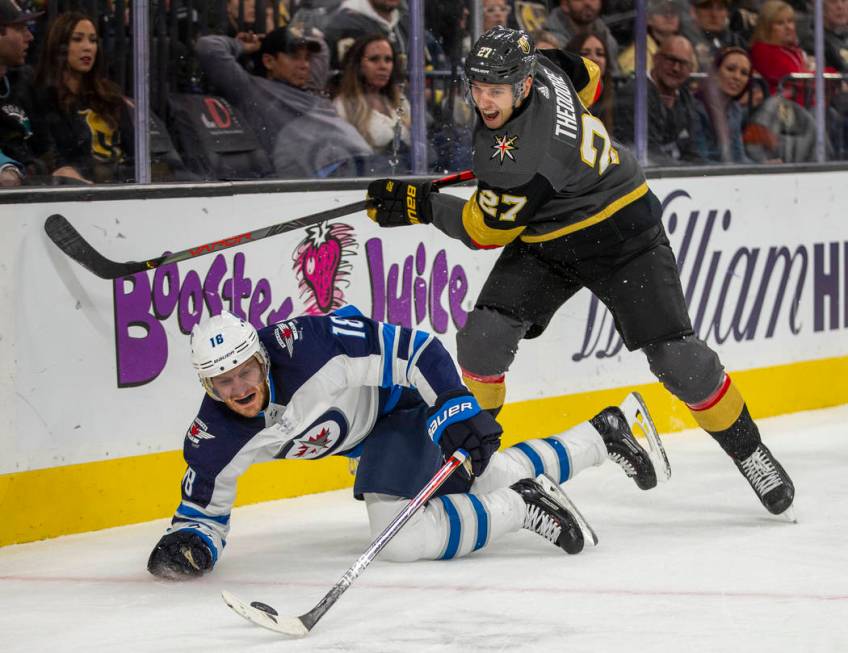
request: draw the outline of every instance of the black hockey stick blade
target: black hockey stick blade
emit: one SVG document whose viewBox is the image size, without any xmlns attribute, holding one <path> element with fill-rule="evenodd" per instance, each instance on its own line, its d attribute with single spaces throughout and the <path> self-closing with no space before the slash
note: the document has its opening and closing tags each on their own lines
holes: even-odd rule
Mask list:
<svg viewBox="0 0 848 653">
<path fill-rule="evenodd" d="M 133 274 L 148 269 L 145 264 L 133 261 L 120 263 L 108 259 L 100 254 L 94 247 L 90 245 L 62 214 L 54 214 L 49 216 L 45 222 L 44 228 L 49 238 L 68 256 L 99 277 L 106 279 L 115 279 Z"/>
<path fill-rule="evenodd" d="M 83 237 L 64 216 L 57 214 L 50 215 L 45 222 L 45 230 L 48 236 L 65 254 L 102 279 L 112 280 L 155 269 L 165 264 L 174 263 L 263 239 L 272 236 L 296 230 L 362 211 L 367 208 L 366 201 L 362 200 L 316 213 L 300 218 L 283 222 L 176 252 L 142 261 L 115 262 L 105 257 L 90 244 Z M 474 179 L 474 172 L 467 170 L 434 181 L 433 186 L 438 188 Z"/>
</svg>

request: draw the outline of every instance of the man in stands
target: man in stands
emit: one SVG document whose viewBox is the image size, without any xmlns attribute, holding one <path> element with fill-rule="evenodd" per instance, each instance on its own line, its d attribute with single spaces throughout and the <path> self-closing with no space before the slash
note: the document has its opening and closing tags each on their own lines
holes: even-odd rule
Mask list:
<svg viewBox="0 0 848 653">
<path fill-rule="evenodd" d="M 710 70 L 716 54 L 723 48 L 733 46 L 745 49 L 747 45 L 743 38 L 729 29 L 729 0 L 691 0 L 692 14 L 694 19 L 690 29 L 687 33 L 694 47 L 700 69 L 706 72 Z"/>
<path fill-rule="evenodd" d="M 0 0 L 0 186 L 9 187 L 20 186 L 28 175 L 46 172 L 43 165 L 33 154 L 33 142 L 34 136 L 30 120 L 32 103 L 32 70 L 24 65 L 33 36 L 26 23 L 39 17 L 41 13 L 24 13 L 13 0 Z"/>
<path fill-rule="evenodd" d="M 543 25 L 544 29 L 561 34 L 568 43 L 577 33 L 589 32 L 601 35 L 609 50 L 607 58 L 613 74 L 617 73 L 618 44 L 605 23 L 600 17 L 602 0 L 560 0 L 560 6 L 552 10 L 548 18 Z"/>
<path fill-rule="evenodd" d="M 686 86 L 694 66 L 694 55 L 691 43 L 684 36 L 674 35 L 663 42 L 654 57 L 654 66 L 648 81 L 647 98 L 648 146 L 650 162 L 655 165 L 670 165 L 680 162 L 696 163 L 702 161 L 695 146 L 699 126 L 693 96 Z M 634 140 L 634 114 L 635 82 L 631 82 L 617 90 L 614 119 L 615 139 L 624 144 L 632 144 Z"/>
<path fill-rule="evenodd" d="M 261 40 L 254 35 L 244 35 L 238 39 L 225 36 L 204 36 L 199 39 L 196 48 L 198 60 L 214 89 L 244 113 L 264 149 L 272 156 L 277 176 L 289 178 L 338 176 L 357 172 L 349 169 L 358 159 L 371 155 L 371 148 L 358 132 L 346 121 L 339 117 L 329 100 L 307 90 L 311 77 L 312 59 L 323 52 L 318 34 L 292 23 L 284 28 L 276 28 Z M 266 77 L 249 74 L 238 62 L 239 56 L 260 52 Z"/>
<path fill-rule="evenodd" d="M 679 6 L 676 0 L 650 0 L 647 5 L 647 24 L 646 65 L 648 73 L 653 67 L 653 57 L 659 47 L 668 37 L 678 34 L 680 30 L 681 19 Z M 618 60 L 620 74 L 627 75 L 633 74 L 635 70 L 635 44 L 631 43 L 620 54 Z"/>
</svg>

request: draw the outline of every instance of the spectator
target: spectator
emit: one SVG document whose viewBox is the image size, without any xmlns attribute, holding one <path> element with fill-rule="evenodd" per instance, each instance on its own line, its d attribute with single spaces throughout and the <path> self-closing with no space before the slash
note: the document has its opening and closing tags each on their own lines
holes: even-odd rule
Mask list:
<svg viewBox="0 0 848 653">
<path fill-rule="evenodd" d="M 36 76 L 36 105 L 39 123 L 49 136 L 50 146 L 44 157 L 56 169 L 53 174 L 97 183 L 133 181 L 132 151 L 134 146 L 134 134 L 129 107 L 117 85 L 104 75 L 104 57 L 99 48 L 98 35 L 93 21 L 83 13 L 73 11 L 60 14 L 50 27 Z"/>
<path fill-rule="evenodd" d="M 761 0 L 733 0 L 731 4 L 731 9 L 729 21 L 729 29 L 739 37 L 746 46 L 750 44 L 752 35 L 757 21 L 758 13 Z"/>
<path fill-rule="evenodd" d="M 648 149 L 650 162 L 655 165 L 669 165 L 681 162 L 697 163 L 702 161 L 696 147 L 698 126 L 698 120 L 693 96 L 686 86 L 694 66 L 694 52 L 691 44 L 685 36 L 676 35 L 665 40 L 654 56 L 654 63 L 647 89 Z M 634 127 L 633 112 L 635 92 L 635 81 L 631 82 L 617 90 L 614 115 L 614 131 L 616 140 L 626 144 L 632 144 L 634 139 Z"/>
<path fill-rule="evenodd" d="M 700 156 L 709 161 L 725 163 L 749 163 L 742 140 L 742 126 L 745 112 L 738 101 L 748 88 L 751 77 L 752 65 L 748 53 L 742 48 L 730 47 L 719 51 L 709 77 L 700 84 L 695 94 L 696 108 L 701 123 L 696 143 Z"/>
<path fill-rule="evenodd" d="M 606 25 L 600 17 L 601 5 L 601 0 L 560 0 L 560 6 L 552 10 L 542 28 L 555 32 L 560 33 L 567 42 L 573 38 L 577 33 L 591 31 L 603 37 L 604 42 L 608 44 L 609 55 L 609 62 L 612 68 L 612 73 L 617 73 L 617 67 L 618 45 Z"/>
<path fill-rule="evenodd" d="M 29 47 L 33 39 L 27 23 L 39 17 L 41 13 L 24 13 L 13 0 L 0 0 L 0 187 L 20 186 L 25 178 L 46 172 L 44 166 L 34 154 L 35 137 L 31 122 L 33 111 L 31 69 L 24 65 Z"/>
<path fill-rule="evenodd" d="M 736 34 L 729 29 L 729 0 L 692 0 L 692 12 L 694 20 L 687 34 L 695 49 L 699 70 L 709 71 L 718 52 L 722 49 L 728 47 L 745 47 L 746 43 Z"/>
<path fill-rule="evenodd" d="M 548 49 L 561 50 L 565 49 L 567 43 L 561 34 L 547 30 L 539 29 L 531 34 L 537 50 L 543 50 Z"/>
<path fill-rule="evenodd" d="M 408 17 L 399 10 L 401 0 L 344 0 L 338 10 L 330 19 L 327 25 L 325 36 L 330 47 L 331 59 L 331 67 L 338 68 L 347 50 L 357 38 L 375 33 L 379 33 L 387 37 L 398 57 L 397 65 L 401 71 L 406 72 L 409 32 Z"/>
<path fill-rule="evenodd" d="M 516 27 L 532 34 L 534 32 L 543 28 L 544 23 L 553 9 L 559 4 L 559 0 L 508 0 L 512 8 L 511 15 L 511 27 Z M 563 36 L 563 44 L 568 40 Z"/>
<path fill-rule="evenodd" d="M 825 65 L 840 73 L 848 73 L 848 0 L 823 0 L 824 45 Z M 804 51 L 814 52 L 814 34 L 811 26 L 804 34 L 803 43 Z"/>
<path fill-rule="evenodd" d="M 768 84 L 770 95 L 775 93 L 782 78 L 793 73 L 809 72 L 810 67 L 806 54 L 798 45 L 794 9 L 782 0 L 766 0 L 760 8 L 758 19 L 752 38 L 751 56 L 754 69 L 765 79 Z M 798 92 L 798 101 L 803 100 Z"/>
<path fill-rule="evenodd" d="M 273 30 L 261 43 L 261 56 L 267 77 L 252 76 L 236 61 L 242 54 L 260 51 L 260 44 L 257 38 L 238 40 L 230 37 L 213 35 L 201 37 L 197 44 L 198 60 L 209 80 L 224 97 L 243 112 L 263 147 L 273 158 L 277 175 L 290 178 L 323 176 L 342 173 L 343 164 L 371 154 L 371 149 L 359 133 L 338 115 L 329 100 L 305 89 L 310 74 L 311 58 L 321 51 L 320 43 L 313 31 L 302 32 L 291 25 Z"/>
<path fill-rule="evenodd" d="M 341 83 L 334 104 L 339 114 L 353 125 L 375 152 L 383 158 L 391 167 L 375 165 L 368 171 L 370 176 L 390 170 L 394 172 L 402 154 L 404 157 L 404 171 L 410 169 L 407 155 L 410 141 L 410 106 L 399 85 L 394 52 L 388 39 L 378 33 L 358 39 L 351 47 L 344 57 Z"/>
<path fill-rule="evenodd" d="M 649 0 L 647 7 L 647 44 L 646 73 L 653 69 L 653 57 L 660 44 L 665 41 L 668 37 L 679 33 L 681 24 L 680 7 L 676 0 Z M 631 43 L 618 56 L 618 66 L 620 74 L 627 75 L 633 74 L 635 70 L 635 44 Z"/>
<path fill-rule="evenodd" d="M 815 161 L 815 149 L 816 137 L 815 120 L 811 114 L 795 102 L 779 95 L 774 95 L 767 98 L 753 114 L 746 126 L 743 135 L 747 156 L 759 163 L 794 163 Z"/>
<path fill-rule="evenodd" d="M 497 26 L 507 26 L 510 17 L 511 7 L 507 4 L 507 0 L 482 0 L 481 4 L 483 17 L 483 25 L 482 30 L 485 32 Z"/>
<path fill-rule="evenodd" d="M 241 33 L 266 33 L 274 29 L 273 12 L 270 3 L 267 8 L 264 24 L 261 22 L 257 23 L 256 10 L 256 0 L 227 0 L 227 17 L 228 21 L 227 36 L 236 37 Z"/>
<path fill-rule="evenodd" d="M 602 88 L 601 94 L 591 107 L 591 112 L 601 120 L 609 133 L 613 133 L 614 118 L 613 113 L 613 106 L 614 86 L 608 65 L 607 48 L 602 36 L 591 32 L 585 32 L 577 35 L 568 42 L 564 49 L 567 51 L 576 53 L 595 63 L 600 69 Z"/>
</svg>

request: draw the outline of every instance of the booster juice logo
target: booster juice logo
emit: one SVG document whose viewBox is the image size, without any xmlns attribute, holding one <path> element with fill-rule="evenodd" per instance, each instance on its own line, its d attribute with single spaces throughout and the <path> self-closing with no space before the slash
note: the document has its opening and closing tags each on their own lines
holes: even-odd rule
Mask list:
<svg viewBox="0 0 848 653">
<path fill-rule="evenodd" d="M 430 262 L 425 245 L 419 242 L 414 256 L 400 252 L 400 264 L 384 256 L 382 239 L 374 238 L 366 243 L 369 288 L 364 286 L 350 301 L 345 295 L 358 246 L 352 226 L 340 223 L 324 224 L 307 231 L 305 238 L 295 246 L 291 258 L 302 306 L 295 308 L 295 302 L 279 288 L 291 290 L 292 276 L 284 273 L 282 280 L 275 279 L 275 293 L 268 278 L 253 279 L 246 274 L 246 253 L 234 253 L 230 267 L 225 253 L 216 254 L 205 274 L 190 270 L 182 273 L 175 263 L 115 281 L 113 286 L 114 298 L 117 387 L 132 387 L 150 383 L 161 374 L 168 362 L 168 339 L 163 323 L 176 318 L 180 333 L 187 335 L 203 318 L 226 310 L 249 321 L 257 329 L 284 321 L 294 314 L 325 314 L 351 301 L 367 313 L 367 297 L 370 289 L 371 318 L 442 334 L 451 327 L 460 328 L 467 322 L 467 312 L 461 307 L 469 291 L 467 275 L 460 264 L 450 268 L 445 250 L 439 250 Z M 170 343 L 175 346 L 188 346 L 187 338 L 184 343 Z"/>
</svg>

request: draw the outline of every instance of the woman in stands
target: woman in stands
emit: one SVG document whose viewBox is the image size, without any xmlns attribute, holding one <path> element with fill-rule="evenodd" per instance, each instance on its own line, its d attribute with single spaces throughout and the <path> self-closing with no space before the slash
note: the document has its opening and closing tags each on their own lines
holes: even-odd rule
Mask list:
<svg viewBox="0 0 848 653">
<path fill-rule="evenodd" d="M 602 91 L 600 96 L 590 109 L 592 113 L 601 120 L 609 133 L 613 134 L 614 90 L 614 83 L 612 79 L 608 56 L 609 49 L 603 35 L 589 30 L 575 35 L 566 45 L 564 49 L 569 52 L 577 53 L 581 56 L 594 62 L 600 69 L 602 85 Z"/>
<path fill-rule="evenodd" d="M 347 52 L 342 63 L 342 76 L 334 102 L 339 115 L 352 124 L 374 150 L 391 168 L 401 164 L 400 171 L 408 168 L 408 157 L 410 138 L 410 105 L 400 86 L 398 79 L 399 72 L 395 65 L 395 54 L 391 44 L 382 34 L 374 34 L 357 39 Z M 375 165 L 380 166 L 379 160 Z"/>
<path fill-rule="evenodd" d="M 792 73 L 805 73 L 811 70 L 813 62 L 799 46 L 796 29 L 795 14 L 792 6 L 782 0 L 767 0 L 760 7 L 758 19 L 752 36 L 751 49 L 751 58 L 753 67 L 768 83 L 770 95 L 775 93 L 781 80 Z M 801 103 L 801 97 L 796 99 Z M 788 83 L 787 88 L 793 86 Z"/>
<path fill-rule="evenodd" d="M 738 100 L 749 87 L 752 65 L 747 51 L 737 47 L 727 47 L 717 53 L 712 70 L 709 75 L 699 86 L 695 93 L 696 109 L 701 125 L 696 144 L 699 153 L 706 161 L 727 163 L 749 163 L 742 140 L 742 128 L 745 112 Z"/>
<path fill-rule="evenodd" d="M 119 87 L 105 76 L 104 57 L 100 50 L 98 34 L 93 21 L 84 14 L 74 11 L 61 14 L 50 27 L 36 77 L 37 120 L 42 121 L 51 141 L 51 150 L 47 155 L 58 169 L 55 173 L 92 182 L 124 182 L 133 180 L 132 151 L 134 143 L 133 126 L 128 105 Z"/>
</svg>

